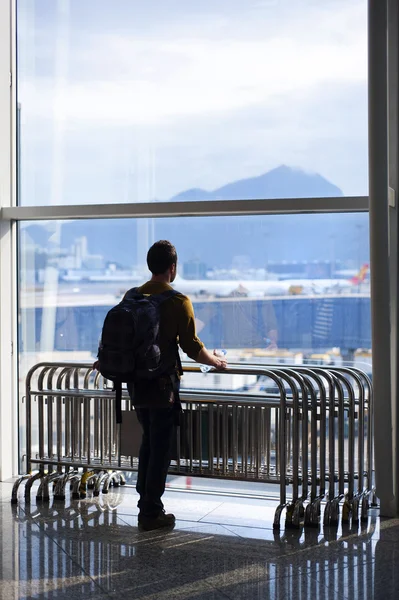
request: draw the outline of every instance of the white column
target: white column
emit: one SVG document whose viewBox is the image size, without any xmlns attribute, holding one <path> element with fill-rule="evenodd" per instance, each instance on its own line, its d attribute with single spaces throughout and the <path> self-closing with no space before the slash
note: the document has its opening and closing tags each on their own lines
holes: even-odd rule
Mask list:
<svg viewBox="0 0 399 600">
<path fill-rule="evenodd" d="M 381 516 L 394 516 L 396 511 L 393 452 L 393 417 L 391 391 L 391 343 L 388 220 L 388 110 L 387 87 L 387 0 L 369 0 L 368 32 L 369 46 L 369 185 L 370 211 L 371 300 L 372 326 L 373 370 L 373 379 L 375 394 L 375 457 L 377 494 L 381 504 Z"/>
<path fill-rule="evenodd" d="M 399 11 L 398 0 L 388 0 L 388 106 L 389 110 L 388 117 L 389 126 L 388 135 L 389 185 L 391 189 L 391 201 L 389 205 L 389 242 L 390 264 L 391 304 L 391 357 L 392 379 L 393 438 L 394 448 L 393 468 L 397 510 L 399 503 L 399 477 L 397 471 L 399 463 L 399 450 L 398 446 L 399 432 L 398 388 L 399 380 L 398 376 L 399 360 L 399 267 L 398 259 L 399 237 L 398 193 L 399 189 L 399 58 Z"/>
<path fill-rule="evenodd" d="M 17 469 L 17 410 L 16 369 L 12 353 L 13 341 L 16 329 L 15 259 L 13 233 L 13 227 L 10 222 L 0 221 L 0 391 L 0 481 L 13 476 Z M 15 53 L 15 37 L 11 34 L 15 24 L 15 5 L 13 1 L 4 0 L 0 5 L 0 175 L 0 208 L 10 207 L 16 191 L 15 165 L 16 147 L 15 126 L 16 120 L 15 67 L 14 63 Z"/>
</svg>

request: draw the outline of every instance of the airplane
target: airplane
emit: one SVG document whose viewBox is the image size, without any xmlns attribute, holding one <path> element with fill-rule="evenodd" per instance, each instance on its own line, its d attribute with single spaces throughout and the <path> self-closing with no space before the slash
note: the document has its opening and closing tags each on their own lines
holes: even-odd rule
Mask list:
<svg viewBox="0 0 399 600">
<path fill-rule="evenodd" d="M 173 284 L 176 289 L 184 294 L 194 296 L 207 297 L 211 296 L 218 297 L 253 297 L 299 295 L 324 294 L 345 291 L 364 283 L 370 266 L 365 263 L 354 277 L 347 279 L 295 279 L 278 281 L 252 280 L 190 280 L 184 279 L 178 274 Z"/>
</svg>

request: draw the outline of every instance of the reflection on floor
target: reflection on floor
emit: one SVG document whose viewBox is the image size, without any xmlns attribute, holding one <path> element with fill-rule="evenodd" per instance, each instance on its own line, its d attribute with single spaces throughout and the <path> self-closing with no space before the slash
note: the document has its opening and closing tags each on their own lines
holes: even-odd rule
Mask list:
<svg viewBox="0 0 399 600">
<path fill-rule="evenodd" d="M 150 600 L 194 599 L 199 600 L 246 599 L 281 600 L 398 599 L 399 593 L 399 520 L 380 520 L 376 512 L 371 511 L 368 523 L 352 529 L 296 531 L 274 533 L 272 529 L 273 506 L 271 502 L 183 492 L 166 492 L 166 510 L 175 512 L 178 519 L 174 531 L 139 532 L 137 526 L 136 495 L 132 489 L 124 488 L 101 497 L 50 505 L 26 505 L 23 500 L 15 508 L 10 505 L 11 485 L 3 483 L 0 487 L 0 577 L 0 599 L 118 598 Z"/>
</svg>

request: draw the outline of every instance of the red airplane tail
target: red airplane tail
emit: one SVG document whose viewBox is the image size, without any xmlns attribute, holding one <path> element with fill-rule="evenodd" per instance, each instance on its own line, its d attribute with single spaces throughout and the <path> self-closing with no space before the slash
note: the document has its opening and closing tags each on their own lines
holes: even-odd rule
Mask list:
<svg viewBox="0 0 399 600">
<path fill-rule="evenodd" d="M 369 266 L 368 264 L 364 264 L 360 269 L 360 270 L 357 275 L 356 275 L 349 281 L 354 285 L 358 285 L 366 280 L 366 276 L 369 270 Z"/>
</svg>

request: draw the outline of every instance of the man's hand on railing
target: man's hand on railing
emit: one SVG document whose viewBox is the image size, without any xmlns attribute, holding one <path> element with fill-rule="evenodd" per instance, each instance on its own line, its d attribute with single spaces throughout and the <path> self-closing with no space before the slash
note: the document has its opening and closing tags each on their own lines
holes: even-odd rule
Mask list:
<svg viewBox="0 0 399 600">
<path fill-rule="evenodd" d="M 213 367 L 219 370 L 223 370 L 227 368 L 227 361 L 225 356 L 218 356 L 218 351 L 214 349 L 213 353 L 209 352 L 204 346 L 200 352 L 195 362 Z"/>
<path fill-rule="evenodd" d="M 223 370 L 227 368 L 227 360 L 225 354 L 220 354 L 218 350 L 214 350 L 213 353 L 214 359 L 215 357 L 215 361 L 214 368 L 219 369 Z"/>
<path fill-rule="evenodd" d="M 95 370 L 99 370 L 99 364 L 100 364 L 98 360 L 96 360 L 93 364 L 92 369 Z"/>
</svg>

